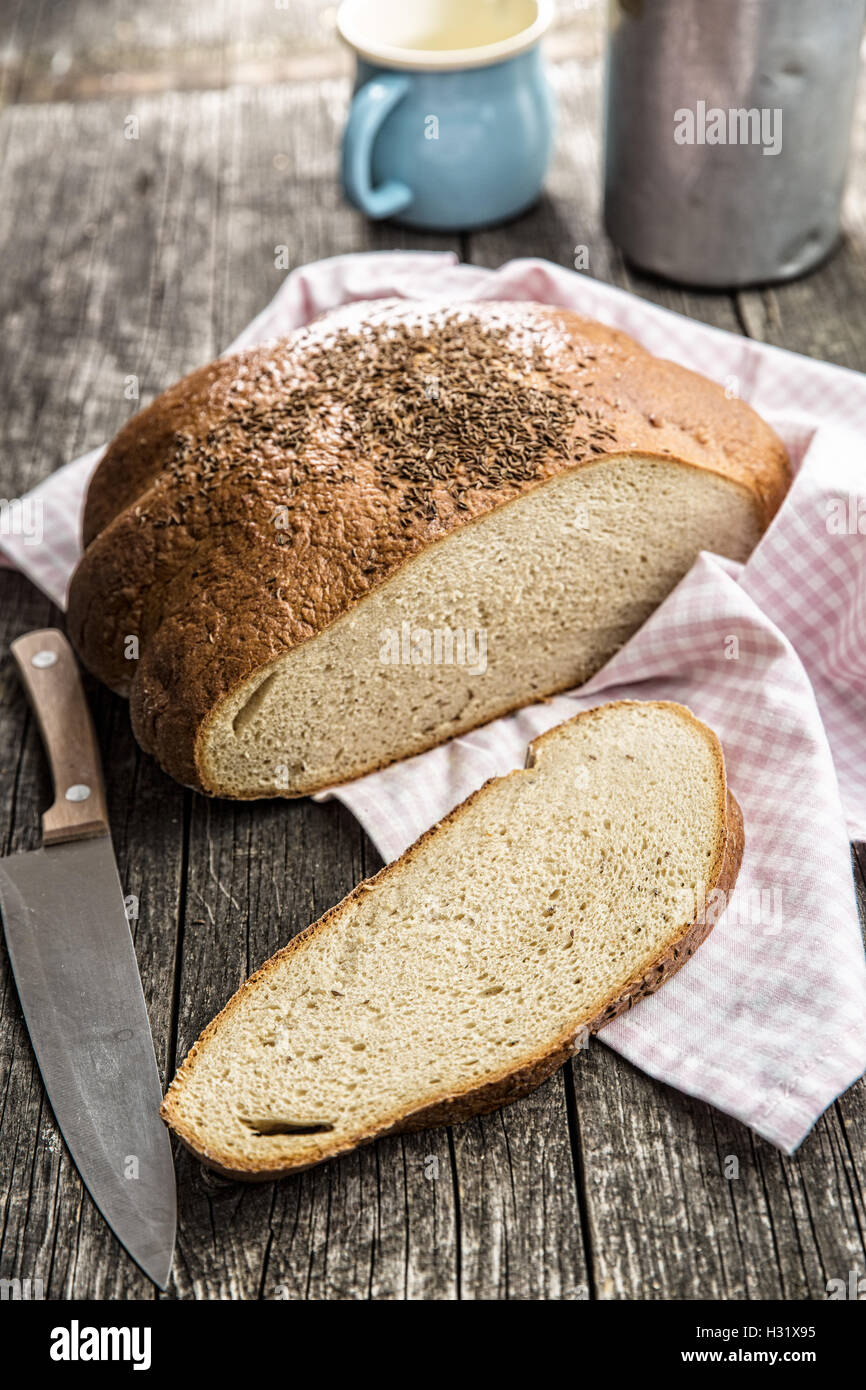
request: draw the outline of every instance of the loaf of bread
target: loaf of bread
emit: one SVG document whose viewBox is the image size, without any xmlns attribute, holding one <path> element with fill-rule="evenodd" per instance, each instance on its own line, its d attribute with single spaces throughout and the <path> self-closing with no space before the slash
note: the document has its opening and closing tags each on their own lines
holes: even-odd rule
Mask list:
<svg viewBox="0 0 866 1390">
<path fill-rule="evenodd" d="M 212 794 L 244 798 L 311 793 L 422 751 L 529 702 L 582 683 L 614 653 L 679 581 L 702 548 L 742 561 L 770 521 L 789 483 L 787 457 L 776 435 L 750 408 L 701 376 L 653 357 L 620 333 L 560 309 L 530 303 L 479 303 L 450 307 L 378 300 L 344 307 L 277 344 L 218 360 L 168 390 L 120 431 L 94 476 L 86 505 L 84 554 L 69 593 L 69 633 L 85 664 L 112 688 L 129 695 L 135 736 L 176 779 Z"/>
<path fill-rule="evenodd" d="M 679 704 L 622 702 L 585 712 L 534 741 L 524 770 L 490 781 L 376 877 L 362 884 L 247 981 L 195 1044 L 168 1091 L 162 1110 L 166 1122 L 202 1160 L 228 1175 L 252 1180 L 279 1177 L 349 1150 L 382 1134 L 458 1121 L 516 1099 L 538 1086 L 596 1031 L 659 986 L 681 967 L 708 934 L 735 883 L 743 850 L 743 820 L 726 783 L 723 753 L 715 734 Z"/>
</svg>

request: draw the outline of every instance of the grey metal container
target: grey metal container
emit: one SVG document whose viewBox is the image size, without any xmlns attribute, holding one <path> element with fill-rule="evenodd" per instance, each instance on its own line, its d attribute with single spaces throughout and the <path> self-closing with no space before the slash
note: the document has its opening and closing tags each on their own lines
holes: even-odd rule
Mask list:
<svg viewBox="0 0 866 1390">
<path fill-rule="evenodd" d="M 606 104 L 605 219 L 610 236 L 636 265 L 684 283 L 729 288 L 794 277 L 820 261 L 837 241 L 866 0 L 610 0 Z"/>
</svg>

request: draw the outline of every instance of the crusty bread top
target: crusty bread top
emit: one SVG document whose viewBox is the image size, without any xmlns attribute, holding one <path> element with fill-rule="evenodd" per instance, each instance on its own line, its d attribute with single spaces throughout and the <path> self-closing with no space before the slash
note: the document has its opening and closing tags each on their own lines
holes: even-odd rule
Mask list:
<svg viewBox="0 0 866 1390">
<path fill-rule="evenodd" d="M 589 456 L 630 450 L 674 457 L 714 470 L 752 489 L 761 501 L 765 522 L 772 518 L 789 484 L 787 456 L 779 438 L 746 403 L 729 399 L 717 384 L 672 362 L 653 356 L 627 335 L 564 309 L 534 303 L 488 302 L 467 303 L 450 310 L 414 301 L 383 300 L 355 303 L 329 313 L 280 342 L 224 357 L 188 374 L 130 420 L 113 441 L 92 478 L 84 511 L 83 536 L 86 547 L 118 514 L 142 496 L 161 472 L 174 467 L 192 442 L 209 442 L 212 460 L 241 444 L 241 454 L 254 455 L 254 440 L 209 440 L 209 433 L 227 417 L 267 416 L 300 381 L 308 354 L 336 333 L 375 334 L 378 325 L 404 323 L 421 329 L 444 316 L 476 321 L 483 330 L 516 327 L 532 338 L 529 347 L 543 340 L 548 365 L 539 389 L 549 390 L 554 376 L 579 398 L 588 415 L 597 410 L 607 429 L 602 448 L 575 448 L 570 459 L 548 460 L 541 477 Z M 382 473 L 392 466 L 399 447 L 382 438 L 377 440 L 377 466 Z M 256 432 L 257 419 L 239 418 L 237 423 Z"/>
<path fill-rule="evenodd" d="M 186 378 L 131 421 L 113 442 L 92 481 L 84 520 L 88 550 L 72 582 L 68 615 L 70 635 L 85 663 L 110 686 L 132 696 L 132 718 L 138 738 L 180 781 L 201 785 L 193 744 L 214 704 L 258 669 L 324 629 L 427 545 L 559 473 L 611 455 L 639 453 L 673 459 L 727 478 L 751 495 L 761 525 L 769 522 L 789 483 L 786 453 L 772 430 L 749 408 L 706 379 L 653 357 L 624 335 L 564 310 L 536 304 L 486 303 L 448 307 L 400 301 L 348 305 L 277 344 L 223 359 Z M 142 660 L 129 661 L 123 644 L 131 633 L 140 637 Z"/>
</svg>

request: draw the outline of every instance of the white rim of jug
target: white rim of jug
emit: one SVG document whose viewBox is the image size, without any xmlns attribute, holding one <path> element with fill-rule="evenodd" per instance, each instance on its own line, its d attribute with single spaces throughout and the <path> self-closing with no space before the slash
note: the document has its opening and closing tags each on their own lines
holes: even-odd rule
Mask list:
<svg viewBox="0 0 866 1390">
<path fill-rule="evenodd" d="M 534 0 L 536 16 L 529 25 L 505 39 L 471 48 L 444 50 L 428 50 L 405 48 L 378 41 L 362 30 L 356 21 L 357 12 L 364 0 L 343 0 L 337 14 L 336 25 L 341 38 L 359 57 L 380 66 L 419 71 L 436 71 L 489 66 L 516 56 L 534 47 L 551 24 L 554 14 L 554 0 Z"/>
</svg>

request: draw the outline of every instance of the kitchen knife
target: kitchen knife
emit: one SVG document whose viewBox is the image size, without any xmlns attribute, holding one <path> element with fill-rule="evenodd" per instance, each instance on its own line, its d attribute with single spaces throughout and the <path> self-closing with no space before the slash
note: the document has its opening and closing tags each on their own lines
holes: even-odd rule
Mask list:
<svg viewBox="0 0 866 1390">
<path fill-rule="evenodd" d="M 0 904 L 10 958 L 31 1040 L 58 1126 L 88 1191 L 112 1230 L 144 1272 L 161 1288 L 168 1283 L 176 1229 L 176 1191 L 170 1139 L 159 1117 L 161 1089 L 144 997 L 108 825 L 98 748 L 73 653 L 61 631 L 49 629 L 27 633 L 10 646 L 34 710 L 52 770 L 56 801 L 42 817 L 43 848 L 0 859 Z"/>
</svg>

